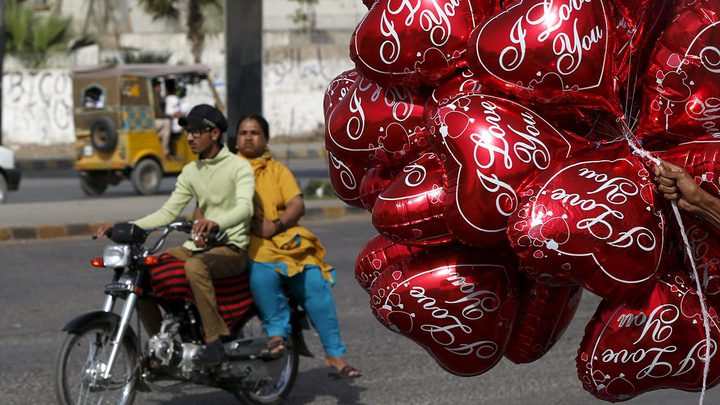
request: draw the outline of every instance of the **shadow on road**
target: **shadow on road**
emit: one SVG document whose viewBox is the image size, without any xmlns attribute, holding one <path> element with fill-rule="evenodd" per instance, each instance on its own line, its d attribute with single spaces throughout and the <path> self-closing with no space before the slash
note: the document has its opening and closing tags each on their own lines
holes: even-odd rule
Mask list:
<svg viewBox="0 0 720 405">
<path fill-rule="evenodd" d="M 368 389 L 358 384 L 362 382 L 362 377 L 358 379 L 341 379 L 335 376 L 331 376 L 332 372 L 328 367 L 321 367 L 299 372 L 293 389 L 284 404 L 295 405 L 319 403 L 360 404 L 361 393 Z M 171 393 L 172 398 L 167 398 L 167 392 L 162 399 L 153 397 L 159 393 L 153 393 L 145 395 L 141 394 L 137 398 L 139 403 L 162 405 L 227 404 L 236 402 L 230 393 L 201 386 L 191 386 Z"/>
<path fill-rule="evenodd" d="M 331 369 L 327 367 L 321 367 L 298 373 L 294 388 L 286 402 L 288 404 L 309 404 L 316 403 L 319 397 L 333 397 L 338 404 L 361 404 L 360 399 L 361 393 L 368 389 L 360 385 L 362 381 L 362 376 L 358 379 L 341 379 L 335 376 L 329 376 L 333 373 Z"/>
</svg>

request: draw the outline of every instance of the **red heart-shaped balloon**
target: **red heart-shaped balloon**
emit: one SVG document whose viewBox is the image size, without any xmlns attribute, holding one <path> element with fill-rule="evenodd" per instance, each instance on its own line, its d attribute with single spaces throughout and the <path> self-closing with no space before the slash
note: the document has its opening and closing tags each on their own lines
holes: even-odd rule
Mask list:
<svg viewBox="0 0 720 405">
<path fill-rule="evenodd" d="M 404 243 L 422 245 L 435 245 L 450 242 L 453 238 L 445 224 L 444 209 L 446 194 L 443 187 L 445 175 L 440 163 L 436 156 L 431 153 L 427 153 L 409 164 L 395 177 L 387 188 L 378 196 L 372 211 L 372 223 L 380 233 L 389 238 Z"/>
<path fill-rule="evenodd" d="M 650 60 L 643 89 L 644 99 L 639 121 L 638 134 L 648 147 L 660 148 L 667 144 L 675 144 L 696 139 L 703 136 L 720 136 L 720 44 L 720 3 L 700 1 L 694 2 L 673 21 L 659 39 Z M 653 106 L 661 106 L 658 111 Z"/>
<path fill-rule="evenodd" d="M 357 281 L 363 289 L 370 293 L 372 284 L 375 280 L 384 270 L 389 268 L 398 269 L 404 269 L 406 264 L 419 254 L 426 253 L 426 249 L 413 246 L 400 244 L 389 239 L 381 235 L 377 235 L 366 243 L 360 251 L 355 262 L 355 277 Z"/>
<path fill-rule="evenodd" d="M 400 86 L 384 88 L 362 77 L 358 77 L 354 84 L 348 89 L 348 93 L 330 113 L 326 120 L 325 147 L 343 162 L 366 167 L 382 166 L 393 167 L 401 167 L 418 156 L 418 149 L 429 148 L 428 143 L 423 141 L 426 133 L 423 129 L 423 114 L 425 97 Z"/>
<path fill-rule="evenodd" d="M 324 94 L 323 106 L 324 116 L 326 120 L 331 110 L 332 110 L 338 105 L 340 101 L 348 95 L 350 89 L 357 79 L 358 75 L 356 69 L 352 69 L 343 72 L 332 80 L 327 87 Z"/>
<path fill-rule="evenodd" d="M 703 138 L 673 146 L 657 154 L 659 158 L 684 168 L 696 181 L 704 190 L 715 196 L 720 197 L 720 139 L 712 137 Z"/>
<path fill-rule="evenodd" d="M 518 208 L 519 200 L 516 191 L 540 172 L 554 168 L 569 157 L 577 148 L 587 145 L 586 141 L 560 133 L 534 112 L 514 102 L 502 98 L 481 94 L 459 96 L 446 104 L 441 104 L 432 120 L 434 131 L 442 140 L 442 144 L 435 143 L 436 154 L 449 156 L 444 162 L 448 180 L 448 200 L 446 217 L 449 229 L 462 242 L 479 246 L 491 244 L 506 243 L 505 231 L 508 217 Z"/>
<path fill-rule="evenodd" d="M 687 238 L 690 245 L 692 254 L 696 269 L 701 280 L 706 298 L 715 308 L 720 308 L 720 242 L 720 234 L 706 223 L 688 215 L 684 214 L 683 221 Z M 694 280 L 694 274 L 692 270 L 692 265 L 689 260 L 687 255 L 685 246 L 682 240 L 678 240 L 676 244 L 673 246 L 678 256 L 683 258 L 683 264 L 686 273 Z"/>
<path fill-rule="evenodd" d="M 350 55 L 359 71 L 365 76 L 386 86 L 400 84 L 411 87 L 415 87 L 422 83 L 436 86 L 454 73 L 458 65 L 463 63 L 467 39 L 475 24 L 493 11 L 495 0 L 463 0 L 401 1 L 383 0 L 375 3 L 356 28 L 351 40 Z"/>
<path fill-rule="evenodd" d="M 621 143 L 613 146 L 580 154 L 534 180 L 523 192 L 527 196 L 509 221 L 508 234 L 514 250 L 520 257 L 522 271 L 536 279 L 563 278 L 580 284 L 596 294 L 614 302 L 632 300 L 646 293 L 653 287 L 655 277 L 660 267 L 665 237 L 665 220 L 655 205 L 658 198 L 655 187 L 645 167 Z"/>
<path fill-rule="evenodd" d="M 587 327 L 576 359 L 578 374 L 586 390 L 600 399 L 614 402 L 627 400 L 648 391 L 664 388 L 676 388 L 688 391 L 699 391 L 702 387 L 706 343 L 699 298 L 692 282 L 683 274 L 670 271 L 659 280 L 648 298 L 634 304 L 612 304 L 606 300 L 602 302 Z M 710 307 L 711 357 L 710 371 L 707 380 L 709 389 L 720 381 L 720 364 L 717 351 L 720 335 L 717 314 L 714 308 Z"/>
<path fill-rule="evenodd" d="M 406 336 L 421 346 L 447 371 L 457 375 L 468 376 L 481 374 L 493 367 L 502 357 L 511 332 L 516 309 L 517 290 L 513 259 L 495 252 L 484 252 L 474 248 L 455 246 L 444 250 L 442 255 L 426 256 L 412 262 L 403 270 L 387 269 L 377 278 L 372 288 L 370 304 L 373 313 L 382 324 L 392 331 Z"/>
<path fill-rule="evenodd" d="M 513 331 L 505 353 L 505 357 L 517 364 L 534 362 L 550 350 L 563 334 L 573 318 L 581 299 L 583 289 L 579 286 L 569 286 L 553 287 L 537 283 L 521 275 L 519 279 L 519 304 Z"/>
<path fill-rule="evenodd" d="M 360 183 L 360 199 L 363 205 L 368 211 L 372 211 L 374 205 L 379 195 L 390 185 L 396 174 L 393 170 L 386 168 L 378 167 L 367 170 Z"/>
<path fill-rule="evenodd" d="M 363 168 L 351 163 L 345 163 L 333 154 L 328 151 L 328 172 L 333 190 L 338 197 L 348 205 L 365 208 L 360 199 L 360 181 L 364 173 Z"/>
<path fill-rule="evenodd" d="M 709 300 L 716 306 L 720 306 L 720 234 L 716 228 L 704 220 L 685 211 L 680 211 L 684 225 L 686 235 L 691 247 L 691 251 L 699 274 L 702 278 L 703 284 L 706 288 L 705 292 Z M 680 144 L 658 154 L 661 159 L 684 168 L 700 187 L 715 197 L 720 198 L 720 139 L 712 138 L 703 139 Z M 685 252 L 685 247 L 681 238 L 677 236 L 674 247 L 677 252 L 676 256 L 683 256 L 686 273 L 691 274 L 692 267 Z"/>
<path fill-rule="evenodd" d="M 468 61 L 472 69 L 489 85 L 500 91 L 509 92 L 524 99 L 544 103 L 566 103 L 604 106 L 618 116 L 622 115 L 615 85 L 612 59 L 614 48 L 614 37 L 611 33 L 611 10 L 606 0 L 563 0 L 559 1 L 533 0 L 522 0 L 482 23 L 474 30 L 468 43 Z"/>
<path fill-rule="evenodd" d="M 448 104 L 456 98 L 467 95 L 482 93 L 484 88 L 475 74 L 470 69 L 464 69 L 433 90 L 425 105 L 425 121 L 427 129 L 431 131 L 431 135 L 436 136 L 433 132 L 435 128 L 432 124 L 432 119 L 437 113 L 438 106 Z"/>
</svg>

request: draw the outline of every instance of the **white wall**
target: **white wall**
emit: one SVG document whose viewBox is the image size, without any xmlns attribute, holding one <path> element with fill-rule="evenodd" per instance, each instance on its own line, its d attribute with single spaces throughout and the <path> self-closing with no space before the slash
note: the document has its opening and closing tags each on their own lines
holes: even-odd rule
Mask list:
<svg viewBox="0 0 720 405">
<path fill-rule="evenodd" d="M 361 0 L 321 0 L 317 6 L 317 29 L 325 31 L 326 44 L 316 44 L 291 29 L 296 27 L 288 17 L 299 4 L 286 0 L 264 0 L 264 31 L 263 111 L 271 125 L 273 134 L 298 136 L 321 133 L 324 123 L 322 108 L 324 90 L 331 79 L 343 71 L 354 67 L 348 55 L 348 46 L 353 28 L 367 11 Z M 31 72 L 18 67 L 11 59 L 6 60 L 3 87 L 3 142 L 9 144 L 54 144 L 74 142 L 71 88 L 67 66 L 92 64 L 101 57 L 96 47 L 82 52 L 53 65 L 65 68 Z M 173 51 L 170 63 L 193 63 L 183 25 L 151 20 L 135 2 L 128 0 L 126 7 L 130 32 L 121 33 L 121 44 L 149 51 Z M 223 35 L 208 37 L 202 59 L 210 68 L 221 98 L 225 101 L 225 40 Z M 75 18 L 75 28 L 80 31 L 88 2 L 84 0 L 63 0 L 63 14 L 72 14 Z M 188 99 L 191 104 L 211 101 L 209 89 L 190 89 Z"/>
<path fill-rule="evenodd" d="M 33 143 L 46 145 L 74 142 L 74 126 L 72 118 L 72 88 L 68 70 L 46 70 L 37 72 L 24 71 L 16 72 L 5 72 L 2 80 L 3 98 L 2 96 L 3 122 L 2 128 L 4 144 L 26 144 Z"/>
</svg>

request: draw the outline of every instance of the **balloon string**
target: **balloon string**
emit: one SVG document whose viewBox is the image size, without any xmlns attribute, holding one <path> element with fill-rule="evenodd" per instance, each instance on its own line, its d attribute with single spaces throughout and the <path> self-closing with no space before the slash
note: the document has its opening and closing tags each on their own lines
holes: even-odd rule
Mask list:
<svg viewBox="0 0 720 405">
<path fill-rule="evenodd" d="M 688 257 L 694 275 L 698 297 L 700 302 L 705 334 L 705 352 L 702 389 L 699 404 L 703 405 L 707 386 L 707 378 L 709 373 L 711 344 L 710 333 L 709 314 L 705 302 L 704 294 L 696 264 L 681 216 L 676 201 L 672 201 L 671 204 L 674 214 L 680 229 L 685 249 L 685 252 Z M 660 165 L 660 160 L 647 151 L 641 148 L 633 139 L 634 138 L 623 118 L 617 119 L 621 125 L 622 131 L 631 149 L 638 155 L 651 161 L 658 166 Z"/>
<path fill-rule="evenodd" d="M 709 373 L 711 341 L 710 340 L 710 328 L 708 316 L 708 312 L 703 295 L 700 279 L 692 253 L 690 246 L 676 201 L 672 201 L 672 208 L 679 225 L 686 252 L 688 256 L 695 278 L 697 289 L 702 311 L 705 334 L 706 345 L 705 352 L 705 361 L 703 375 L 703 384 L 699 404 L 703 405 L 707 384 L 707 378 Z"/>
</svg>

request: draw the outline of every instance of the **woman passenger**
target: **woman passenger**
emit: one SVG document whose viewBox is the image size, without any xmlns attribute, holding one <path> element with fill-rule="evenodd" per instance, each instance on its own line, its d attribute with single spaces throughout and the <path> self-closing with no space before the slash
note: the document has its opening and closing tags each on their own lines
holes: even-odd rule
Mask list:
<svg viewBox="0 0 720 405">
<path fill-rule="evenodd" d="M 283 289 L 283 282 L 289 286 L 291 292 L 305 310 L 312 324 L 319 334 L 326 355 L 325 364 L 336 370 L 341 377 L 352 378 L 361 376 L 360 372 L 347 364 L 343 359 L 346 346 L 340 339 L 340 330 L 333 297 L 330 288 L 334 283 L 334 269 L 324 261 L 325 250 L 318 237 L 298 223 L 305 210 L 303 197 L 297 181 L 289 169 L 281 163 L 273 159 L 267 147 L 269 136 L 269 125 L 261 115 L 242 117 L 236 130 L 238 155 L 247 159 L 253 167 L 255 178 L 254 218 L 248 255 L 250 259 L 250 281 L 252 294 L 263 319 L 263 327 L 269 339 L 268 350 L 273 354 L 283 352 L 290 330 L 290 311 Z"/>
</svg>

